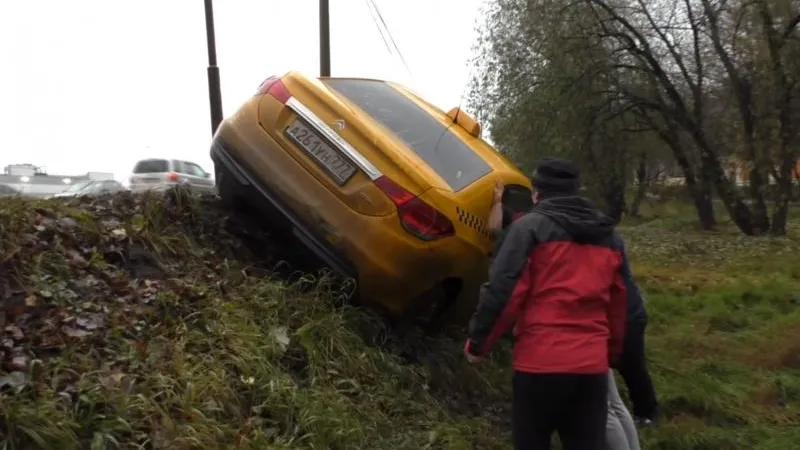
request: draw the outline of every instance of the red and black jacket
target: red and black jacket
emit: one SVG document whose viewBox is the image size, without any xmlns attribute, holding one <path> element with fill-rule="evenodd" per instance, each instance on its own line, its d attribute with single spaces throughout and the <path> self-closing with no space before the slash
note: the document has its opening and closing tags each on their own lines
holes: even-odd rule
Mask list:
<svg viewBox="0 0 800 450">
<path fill-rule="evenodd" d="M 507 232 L 492 265 L 489 281 L 482 286 L 478 308 L 470 321 L 467 351 L 479 356 L 488 353 L 493 345 L 511 326 L 515 325 L 514 368 L 518 371 L 536 373 L 606 373 L 610 363 L 621 351 L 625 328 L 627 301 L 626 285 L 622 274 L 623 240 L 614 230 L 613 221 L 581 197 L 571 196 L 543 200 L 529 213 L 515 220 Z"/>
</svg>

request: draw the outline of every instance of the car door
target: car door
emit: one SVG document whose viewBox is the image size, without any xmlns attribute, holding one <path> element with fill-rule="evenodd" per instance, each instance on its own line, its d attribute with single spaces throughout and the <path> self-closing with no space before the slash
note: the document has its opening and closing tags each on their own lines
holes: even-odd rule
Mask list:
<svg viewBox="0 0 800 450">
<path fill-rule="evenodd" d="M 119 190 L 118 185 L 120 184 L 115 181 L 105 180 L 107 181 L 102 181 L 98 183 L 97 194 L 100 195 L 118 192 Z"/>
<path fill-rule="evenodd" d="M 203 192 L 209 192 L 213 191 L 214 183 L 209 174 L 197 164 L 189 162 L 181 161 L 182 165 L 190 178 L 193 188 Z"/>
<path fill-rule="evenodd" d="M 108 180 L 104 182 L 105 188 L 107 192 L 115 193 L 118 192 L 125 190 L 124 186 L 122 184 L 115 180 Z"/>
<path fill-rule="evenodd" d="M 195 179 L 196 177 L 192 174 L 188 164 L 183 161 L 177 160 L 172 160 L 172 170 L 177 176 L 177 182 L 178 184 L 191 189 L 197 189 L 197 182 Z"/>
</svg>

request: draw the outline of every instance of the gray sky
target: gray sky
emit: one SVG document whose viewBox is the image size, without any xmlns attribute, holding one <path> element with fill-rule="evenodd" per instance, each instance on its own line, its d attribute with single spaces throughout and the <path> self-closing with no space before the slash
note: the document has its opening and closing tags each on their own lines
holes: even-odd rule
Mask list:
<svg viewBox="0 0 800 450">
<path fill-rule="evenodd" d="M 125 182 L 135 160 L 152 155 L 190 159 L 211 170 L 208 148 L 210 125 L 206 74 L 207 58 L 202 0 L 140 0 L 128 2 L 104 0 L 4 0 L 0 4 L 0 164 L 29 163 L 45 166 L 50 173 L 79 174 L 89 171 L 109 171 Z M 410 75 L 398 57 L 389 53 L 373 21 L 365 0 L 331 0 L 332 75 L 380 78 L 403 83 L 446 111 L 461 101 L 470 72 L 467 64 L 476 35 L 474 29 L 482 0 L 375 0 L 410 69 Z M 319 69 L 317 0 L 216 0 L 214 5 L 224 113 L 229 114 L 249 97 L 265 77 L 295 69 L 316 77 Z"/>
</svg>

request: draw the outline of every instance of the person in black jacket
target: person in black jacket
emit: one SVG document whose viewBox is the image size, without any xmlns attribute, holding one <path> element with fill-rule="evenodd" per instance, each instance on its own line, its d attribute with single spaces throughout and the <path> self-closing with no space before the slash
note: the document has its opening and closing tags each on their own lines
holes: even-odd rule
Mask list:
<svg viewBox="0 0 800 450">
<path fill-rule="evenodd" d="M 648 318 L 641 293 L 634 280 L 627 256 L 623 247 L 623 260 L 622 273 L 625 281 L 628 298 L 628 305 L 626 331 L 622 355 L 617 363 L 616 368 L 622 377 L 629 392 L 629 396 L 633 405 L 632 413 L 636 422 L 642 425 L 652 425 L 658 418 L 658 404 L 654 387 L 649 373 L 645 356 L 645 331 Z"/>
</svg>

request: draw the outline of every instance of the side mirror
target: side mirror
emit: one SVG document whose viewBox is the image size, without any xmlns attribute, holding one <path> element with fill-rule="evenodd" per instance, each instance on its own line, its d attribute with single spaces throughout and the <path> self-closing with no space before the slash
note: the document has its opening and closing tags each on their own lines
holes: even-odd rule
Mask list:
<svg viewBox="0 0 800 450">
<path fill-rule="evenodd" d="M 207 179 L 211 177 L 211 174 L 208 172 L 204 172 L 204 178 L 208 178 Z"/>
<path fill-rule="evenodd" d="M 448 111 L 447 115 L 451 120 L 465 130 L 471 135 L 479 139 L 481 135 L 481 127 L 477 120 L 468 113 L 462 110 L 458 106 Z"/>
</svg>

